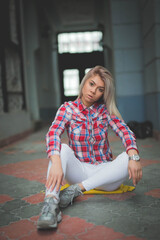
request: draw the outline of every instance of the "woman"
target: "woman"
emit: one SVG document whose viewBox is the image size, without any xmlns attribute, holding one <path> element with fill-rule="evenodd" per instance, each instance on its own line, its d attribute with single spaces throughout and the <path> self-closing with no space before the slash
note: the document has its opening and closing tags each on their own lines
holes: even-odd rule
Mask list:
<svg viewBox="0 0 160 240">
<path fill-rule="evenodd" d="M 65 102 L 59 109 L 46 137 L 47 149 L 48 156 L 50 160 L 48 170 L 46 185 L 46 195 L 43 208 L 37 226 L 39 228 L 52 228 L 57 227 L 57 223 L 61 221 L 62 217 L 59 207 L 66 207 L 71 204 L 74 198 L 80 195 L 85 191 L 97 188 L 108 191 L 116 190 L 128 177 L 133 180 L 135 186 L 142 177 L 142 171 L 135 139 L 134 135 L 124 122 L 115 104 L 114 95 L 114 89 L 113 78 L 108 70 L 101 66 L 96 66 L 86 74 L 81 83 L 78 99 L 72 102 Z M 121 154 L 112 162 L 112 154 L 108 140 L 108 129 L 109 125 L 121 139 L 127 151 Z M 61 144 L 61 136 L 66 128 L 69 140 L 69 146 L 66 144 Z M 71 185 L 69 187 L 60 192 L 60 188 L 62 184 L 63 178 Z"/>
</svg>

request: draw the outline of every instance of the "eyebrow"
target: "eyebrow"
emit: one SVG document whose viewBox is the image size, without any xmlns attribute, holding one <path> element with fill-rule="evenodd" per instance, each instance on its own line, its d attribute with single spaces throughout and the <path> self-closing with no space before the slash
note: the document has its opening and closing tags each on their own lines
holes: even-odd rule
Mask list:
<svg viewBox="0 0 160 240">
<path fill-rule="evenodd" d="M 100 86 L 97 87 L 105 89 L 104 88 L 106 87 Z M 94 80 L 91 79 L 92 83 L 93 81 L 96 86 L 96 82 L 95 84 Z"/>
</svg>

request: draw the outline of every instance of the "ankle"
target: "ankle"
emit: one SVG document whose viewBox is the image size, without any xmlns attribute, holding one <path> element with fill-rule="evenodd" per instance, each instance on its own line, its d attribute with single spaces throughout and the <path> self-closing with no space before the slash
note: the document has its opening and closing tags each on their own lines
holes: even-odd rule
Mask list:
<svg viewBox="0 0 160 240">
<path fill-rule="evenodd" d="M 52 198 L 57 200 L 58 202 L 58 198 L 55 196 L 51 194 L 47 194 L 49 195 L 46 195 L 46 199 L 47 198 L 53 197 Z"/>
<path fill-rule="evenodd" d="M 86 190 L 82 184 L 83 183 L 80 183 L 78 184 L 81 189 L 82 192 L 86 191 Z"/>
</svg>

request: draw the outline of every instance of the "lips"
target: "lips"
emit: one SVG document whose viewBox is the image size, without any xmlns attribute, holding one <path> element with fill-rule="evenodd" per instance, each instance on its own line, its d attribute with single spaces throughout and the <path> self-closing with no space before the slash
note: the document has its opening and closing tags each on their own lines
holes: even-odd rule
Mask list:
<svg viewBox="0 0 160 240">
<path fill-rule="evenodd" d="M 88 98 L 93 99 L 93 96 L 89 95 L 88 94 Z"/>
</svg>

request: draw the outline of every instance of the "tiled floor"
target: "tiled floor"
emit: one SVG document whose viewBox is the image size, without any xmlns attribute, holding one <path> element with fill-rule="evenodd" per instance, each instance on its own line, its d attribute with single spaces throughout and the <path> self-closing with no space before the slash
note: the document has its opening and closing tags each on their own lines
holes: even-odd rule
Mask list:
<svg viewBox="0 0 160 240">
<path fill-rule="evenodd" d="M 45 151 L 45 135 L 48 129 L 43 129 L 22 140 L 6 147 L 0 149 L 0 239 L 4 240 L 17 239 L 25 240 L 29 239 L 36 240 L 43 239 L 47 240 L 54 239 L 101 240 L 138 240 L 142 239 L 155 240 L 160 239 L 160 143 L 154 139 L 150 138 L 142 140 L 138 139 L 137 142 L 142 159 L 143 173 L 143 178 L 137 186 L 135 191 L 121 194 L 99 195 L 84 195 L 77 198 L 73 205 L 63 210 L 63 219 L 56 230 L 37 231 L 36 226 L 36 222 L 41 209 L 44 196 L 44 186 L 48 162 Z M 118 137 L 111 133 L 110 137 L 110 141 L 114 155 L 115 156 L 122 152 L 124 149 Z M 132 185 L 132 181 L 127 181 L 125 184 Z"/>
</svg>

